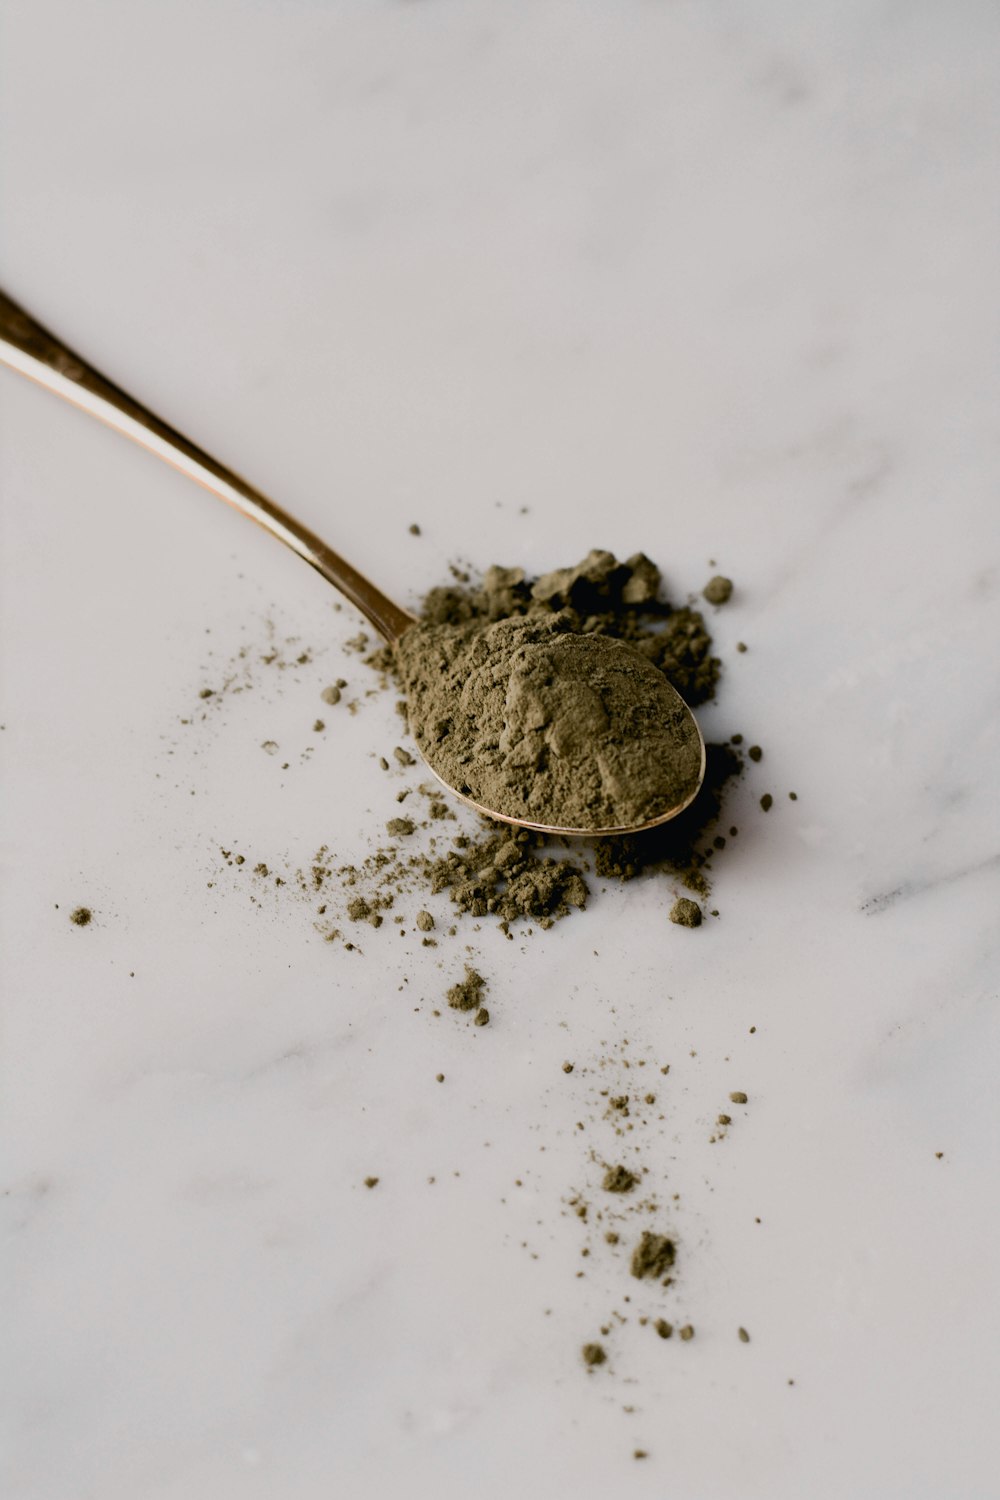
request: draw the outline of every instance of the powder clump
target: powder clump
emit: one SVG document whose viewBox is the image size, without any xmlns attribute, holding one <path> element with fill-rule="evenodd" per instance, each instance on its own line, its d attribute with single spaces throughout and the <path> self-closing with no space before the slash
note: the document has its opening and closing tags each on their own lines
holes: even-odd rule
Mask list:
<svg viewBox="0 0 1000 1500">
<path fill-rule="evenodd" d="M 450 987 L 447 993 L 447 1000 L 450 1007 L 463 1011 L 474 1010 L 480 1008 L 486 988 L 486 981 L 483 976 L 467 964 L 464 979 Z"/>
<path fill-rule="evenodd" d="M 631 1274 L 638 1279 L 649 1277 L 659 1278 L 665 1274 L 674 1263 L 676 1254 L 675 1244 L 670 1238 L 645 1230 L 633 1252 L 630 1265 Z"/>
<path fill-rule="evenodd" d="M 701 925 L 702 919 L 701 909 L 696 902 L 688 898 L 680 897 L 674 903 L 669 914 L 670 922 L 691 928 L 695 928 Z"/>
<path fill-rule="evenodd" d="M 606 1191 L 614 1193 L 626 1193 L 632 1190 L 638 1180 L 635 1175 L 622 1165 L 616 1165 L 607 1169 L 604 1175 L 602 1186 Z"/>
<path fill-rule="evenodd" d="M 718 606 L 727 603 L 733 593 L 733 582 L 728 578 L 721 575 L 715 575 L 706 585 L 703 591 L 703 597 L 710 603 Z"/>
</svg>

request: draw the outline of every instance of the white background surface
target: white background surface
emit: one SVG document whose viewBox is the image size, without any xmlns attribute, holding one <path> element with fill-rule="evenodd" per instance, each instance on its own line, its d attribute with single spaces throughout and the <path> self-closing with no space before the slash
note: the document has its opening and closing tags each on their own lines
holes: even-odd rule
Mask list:
<svg viewBox="0 0 1000 1500">
<path fill-rule="evenodd" d="M 363 669 L 339 650 L 358 622 L 300 562 L 167 469 L 11 374 L 1 378 L 5 773 L 3 1082 L 3 1494 L 13 1500 L 415 1496 L 997 1497 L 997 890 L 997 11 L 988 4 L 486 4 L 6 0 L 2 8 L 2 277 L 6 289 L 109 373 L 286 504 L 407 603 L 459 556 L 546 569 L 598 545 L 655 556 L 676 598 L 703 585 L 714 557 L 739 590 L 712 622 L 728 670 L 705 729 L 760 740 L 766 758 L 737 791 L 713 900 L 722 916 L 695 934 L 669 925 L 663 882 L 609 890 L 541 940 L 508 942 L 487 926 L 433 952 L 372 932 L 362 957 L 320 940 L 310 906 L 223 865 L 220 845 L 293 871 L 326 842 L 344 863 L 365 857 L 396 805 L 375 759 L 399 739 L 390 697 L 325 712 L 319 688 L 341 674 L 363 693 Z M 599 1090 L 628 1087 L 623 1057 L 672 1064 L 642 1154 L 680 1245 L 677 1284 L 660 1303 L 567 1204 L 576 1192 L 599 1204 L 599 1158 L 617 1150 Z M 491 1027 L 432 1015 L 470 942 L 490 984 Z M 263 670 L 270 621 L 316 655 L 303 669 Z M 245 645 L 251 691 L 201 703 Z M 607 1366 L 588 1376 L 578 1350 L 616 1310 Z M 660 1342 L 636 1317 L 660 1312 L 698 1328 L 692 1343 Z M 730 1088 L 752 1096 L 724 1143 L 708 1140 Z M 79 902 L 96 912 L 85 931 L 66 921 Z"/>
</svg>

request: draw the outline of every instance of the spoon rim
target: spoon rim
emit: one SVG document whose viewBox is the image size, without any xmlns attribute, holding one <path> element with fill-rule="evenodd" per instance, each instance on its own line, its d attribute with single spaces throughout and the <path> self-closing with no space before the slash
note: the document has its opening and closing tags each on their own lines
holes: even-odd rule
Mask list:
<svg viewBox="0 0 1000 1500">
<path fill-rule="evenodd" d="M 441 786 L 459 801 L 493 822 L 501 822 L 516 828 L 522 828 L 554 837 L 577 838 L 593 838 L 624 837 L 652 830 L 674 820 L 693 804 L 703 787 L 707 764 L 707 751 L 700 725 L 689 707 L 685 705 L 698 734 L 700 749 L 700 767 L 693 789 L 685 800 L 661 815 L 644 823 L 594 828 L 574 828 L 543 824 L 501 813 L 486 807 L 460 792 L 444 779 L 427 758 L 419 744 L 419 740 L 415 741 L 424 763 Z"/>
</svg>

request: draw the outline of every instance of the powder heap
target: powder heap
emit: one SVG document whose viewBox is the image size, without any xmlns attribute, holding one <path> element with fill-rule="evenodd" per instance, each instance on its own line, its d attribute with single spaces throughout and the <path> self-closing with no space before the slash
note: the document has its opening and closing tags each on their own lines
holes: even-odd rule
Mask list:
<svg viewBox="0 0 1000 1500">
<path fill-rule="evenodd" d="M 701 614 L 688 606 L 674 606 L 660 597 L 662 577 L 654 562 L 640 552 L 621 564 L 609 551 L 592 550 L 577 566 L 550 571 L 531 584 L 522 568 L 489 567 L 479 585 L 464 583 L 432 589 L 424 600 L 421 617 L 425 624 L 449 625 L 527 617 L 538 620 L 558 613 L 565 629 L 624 640 L 658 668 L 689 705 L 695 706 L 714 696 L 720 668 Z"/>
<path fill-rule="evenodd" d="M 464 690 L 454 657 L 474 657 L 478 676 L 468 691 L 481 715 L 486 699 L 503 709 L 507 700 L 482 668 L 492 658 L 495 626 L 522 642 L 526 651 L 547 652 L 555 642 L 576 652 L 613 649 L 613 642 L 624 642 L 670 686 L 692 707 L 713 696 L 721 670 L 701 613 L 687 605 L 675 606 L 661 597 L 662 578 L 656 565 L 641 552 L 620 563 L 609 551 L 593 550 L 576 566 L 551 571 L 532 583 L 521 568 L 491 566 L 478 582 L 456 572 L 456 583 L 432 589 L 423 602 L 420 624 L 402 638 L 430 642 L 454 676 L 460 706 Z M 429 881 L 433 892 L 447 892 L 460 912 L 497 917 L 503 927 L 521 918 L 542 929 L 586 904 L 588 868 L 604 879 L 629 880 L 651 869 L 663 872 L 698 895 L 707 895 L 712 858 L 726 840 L 705 844 L 704 833 L 719 817 L 725 784 L 744 764 L 734 745 L 707 745 L 704 783 L 691 806 L 672 820 L 645 833 L 574 842 L 561 850 L 540 834 L 482 819 L 480 832 L 456 836 L 448 853 L 407 854 L 404 871 L 411 882 Z M 530 805 L 539 772 L 552 779 L 552 722 L 519 737 L 535 764 L 534 774 L 510 778 L 523 789 L 519 815 Z M 404 876 L 395 850 L 378 851 L 364 871 L 351 873 L 351 878 L 390 887 Z M 401 661 L 386 647 L 365 658 L 389 683 L 400 678 Z M 588 694 L 574 692 L 574 727 L 594 709 Z M 414 696 L 434 692 L 433 672 L 422 671 L 409 689 Z M 491 774 L 504 757 L 495 723 L 490 733 L 496 747 L 484 757 Z M 435 716 L 422 702 L 411 718 L 433 726 Z"/>
<path fill-rule="evenodd" d="M 477 804 L 503 816 L 571 830 L 621 829 L 653 821 L 692 801 L 703 770 L 703 747 L 695 721 L 660 669 L 627 642 L 596 632 L 586 632 L 574 611 L 546 612 L 541 615 L 457 624 L 419 624 L 406 631 L 396 647 L 410 727 L 429 764 L 447 784 Z"/>
</svg>

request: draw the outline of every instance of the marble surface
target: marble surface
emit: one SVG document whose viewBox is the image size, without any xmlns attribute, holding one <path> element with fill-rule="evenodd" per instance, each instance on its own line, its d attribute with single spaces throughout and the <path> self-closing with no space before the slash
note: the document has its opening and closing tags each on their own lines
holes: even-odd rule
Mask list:
<svg viewBox="0 0 1000 1500">
<path fill-rule="evenodd" d="M 224 863 L 221 847 L 293 872 L 325 842 L 347 863 L 368 853 L 405 779 L 377 768 L 399 721 L 341 648 L 358 622 L 300 562 L 169 470 L 11 374 L 1 374 L 5 767 L 2 1152 L 2 1485 L 6 1500 L 309 1500 L 322 1496 L 986 1499 L 1000 1494 L 994 1431 L 998 1401 L 997 797 L 998 481 L 996 8 L 984 3 L 524 4 L 5 0 L 1 100 L 4 287 L 108 371 L 295 511 L 409 602 L 459 557 L 548 568 L 594 545 L 652 553 L 681 598 L 719 566 L 739 587 L 712 622 L 727 671 L 706 732 L 743 732 L 766 750 L 730 804 L 740 834 L 719 862 L 714 919 L 695 934 L 667 924 L 662 882 L 608 889 L 542 939 L 507 941 L 489 925 L 429 951 L 384 929 L 352 953 L 321 940 L 310 903 Z M 598 1231 L 600 1159 L 618 1149 L 600 1090 L 624 1088 L 669 1062 L 641 1131 L 642 1158 L 680 1246 L 676 1286 L 654 1298 Z M 490 982 L 491 1026 L 433 1013 L 468 944 Z M 360 705 L 313 734 L 321 686 L 342 674 Z M 588 1375 L 578 1351 L 611 1318 L 608 1365 Z M 664 1343 L 637 1319 L 661 1311 L 697 1335 Z M 730 1089 L 750 1094 L 724 1141 L 709 1141 Z M 232 672 L 247 691 L 200 700 Z M 292 666 L 263 668 L 272 641 Z"/>
</svg>

